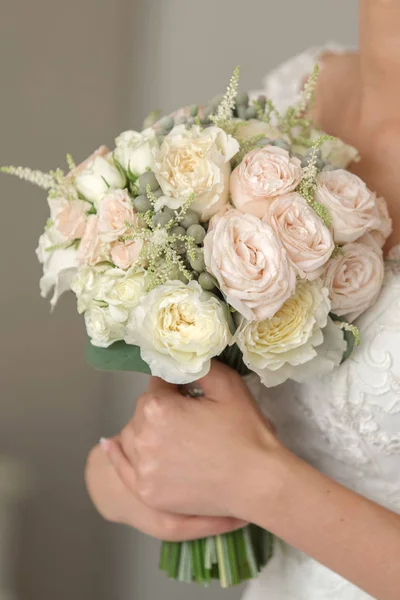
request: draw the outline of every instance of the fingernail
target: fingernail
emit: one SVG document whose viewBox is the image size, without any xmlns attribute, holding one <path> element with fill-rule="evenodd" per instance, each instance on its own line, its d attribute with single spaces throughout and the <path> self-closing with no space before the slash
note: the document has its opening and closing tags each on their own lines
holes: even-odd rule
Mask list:
<svg viewBox="0 0 400 600">
<path fill-rule="evenodd" d="M 99 443 L 102 449 L 106 452 L 108 452 L 110 445 L 110 443 L 108 439 L 103 437 L 99 440 Z"/>
</svg>

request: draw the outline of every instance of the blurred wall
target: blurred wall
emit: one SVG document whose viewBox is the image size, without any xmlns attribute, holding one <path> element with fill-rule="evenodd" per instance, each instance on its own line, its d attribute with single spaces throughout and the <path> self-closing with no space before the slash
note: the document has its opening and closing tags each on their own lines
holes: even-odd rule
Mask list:
<svg viewBox="0 0 400 600">
<path fill-rule="evenodd" d="M 109 378 L 86 367 L 84 360 L 84 327 L 77 314 L 73 296 L 63 298 L 51 316 L 49 302 L 39 297 L 40 266 L 37 262 L 34 251 L 48 214 L 45 192 L 1 174 L 0 179 L 1 216 L 0 221 L 1 262 L 0 326 L 0 453 L 19 458 L 28 468 L 32 479 L 32 494 L 25 511 L 22 532 L 22 553 L 18 567 L 20 600 L 100 600 L 112 598 L 112 572 L 110 565 L 109 527 L 95 513 L 86 495 L 83 478 L 84 463 L 88 450 L 103 435 L 112 405 Z M 0 164 L 20 164 L 46 170 L 63 164 L 68 150 L 79 162 L 101 143 L 111 143 L 115 135 L 128 125 L 130 89 L 132 1 L 126 0 L 28 0 L 0 0 Z"/>
<path fill-rule="evenodd" d="M 186 103 L 202 103 L 225 89 L 234 68 L 237 64 L 241 65 L 242 88 L 260 88 L 264 75 L 274 66 L 307 47 L 333 40 L 348 45 L 356 44 L 357 28 L 357 0 L 279 0 L 147 0 L 140 0 L 135 9 L 134 38 L 132 68 L 133 75 L 131 112 L 133 125 L 140 128 L 142 118 L 154 108 L 161 108 L 166 112 Z M 118 563 L 120 570 L 117 600 L 132 598 L 136 600 L 200 600 L 229 598 L 233 600 L 239 597 L 240 589 L 224 593 L 214 587 L 212 592 L 170 582 L 156 572 L 154 567 L 158 559 L 158 544 L 134 532 L 121 532 Z M 120 418 L 131 412 L 131 387 L 139 381 L 134 375 L 114 380 L 122 400 L 125 396 L 126 414 L 120 404 Z"/>
</svg>

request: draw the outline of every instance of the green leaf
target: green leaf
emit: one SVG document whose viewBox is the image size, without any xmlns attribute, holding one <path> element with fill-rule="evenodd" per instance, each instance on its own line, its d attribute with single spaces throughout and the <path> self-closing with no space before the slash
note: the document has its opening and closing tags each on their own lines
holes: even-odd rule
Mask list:
<svg viewBox="0 0 400 600">
<path fill-rule="evenodd" d="M 86 360 L 89 365 L 97 370 L 110 371 L 127 371 L 138 372 L 147 374 L 151 374 L 149 366 L 145 363 L 141 357 L 139 347 L 133 345 L 129 345 L 122 341 L 117 342 L 107 348 L 100 348 L 92 345 L 89 338 L 87 339 L 86 350 Z"/>
</svg>

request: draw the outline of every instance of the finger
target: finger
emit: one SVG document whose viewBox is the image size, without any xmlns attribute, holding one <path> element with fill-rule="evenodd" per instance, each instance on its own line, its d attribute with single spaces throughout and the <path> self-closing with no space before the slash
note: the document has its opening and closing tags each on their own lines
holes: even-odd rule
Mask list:
<svg viewBox="0 0 400 600">
<path fill-rule="evenodd" d="M 231 368 L 217 360 L 213 360 L 208 374 L 196 382 L 196 386 L 199 386 L 204 392 L 205 396 L 221 402 L 225 401 L 231 401 L 236 395 L 240 395 L 244 391 L 248 392 L 247 388 L 238 373 Z M 233 394 L 233 389 L 235 393 Z"/>
<path fill-rule="evenodd" d="M 240 529 L 246 526 L 246 522 L 234 518 L 206 517 L 172 517 L 172 520 L 169 520 L 170 525 L 163 534 L 165 541 L 188 541 L 223 534 Z"/>
<path fill-rule="evenodd" d="M 149 381 L 148 392 L 151 393 L 155 393 L 160 394 L 164 393 L 169 394 L 178 393 L 178 385 L 169 383 L 158 377 L 152 376 Z"/>
<path fill-rule="evenodd" d="M 375 83 L 383 75 L 400 68 L 400 0 L 361 0 L 360 5 L 360 50 L 363 69 L 365 74 L 374 78 Z"/>
<path fill-rule="evenodd" d="M 121 480 L 128 489 L 135 492 L 136 486 L 136 477 L 134 469 L 132 465 L 124 453 L 121 444 L 114 438 L 102 438 L 100 441 L 100 446 L 107 456 L 110 462 Z"/>
</svg>

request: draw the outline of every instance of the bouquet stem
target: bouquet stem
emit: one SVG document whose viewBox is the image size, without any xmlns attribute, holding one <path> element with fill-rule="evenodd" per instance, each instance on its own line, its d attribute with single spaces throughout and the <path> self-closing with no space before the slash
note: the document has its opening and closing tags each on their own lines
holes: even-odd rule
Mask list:
<svg viewBox="0 0 400 600">
<path fill-rule="evenodd" d="M 161 550 L 160 569 L 167 574 L 170 579 L 188 583 L 195 582 L 202 586 L 208 586 L 213 579 L 218 579 L 222 588 L 229 588 L 256 577 L 267 563 L 272 555 L 273 543 L 273 537 L 269 532 L 265 531 L 254 525 L 250 525 L 245 528 L 231 533 L 183 543 L 163 542 Z"/>
</svg>

